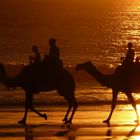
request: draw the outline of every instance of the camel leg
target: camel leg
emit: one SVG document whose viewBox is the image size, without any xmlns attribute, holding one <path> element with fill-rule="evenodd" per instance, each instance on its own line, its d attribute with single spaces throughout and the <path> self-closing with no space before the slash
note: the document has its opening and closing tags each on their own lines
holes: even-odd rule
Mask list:
<svg viewBox="0 0 140 140">
<path fill-rule="evenodd" d="M 112 102 L 111 111 L 107 119 L 102 122 L 105 123 L 109 123 L 112 116 L 114 110 L 116 106 L 116 104 L 118 92 L 114 91 L 113 92 Z"/>
<path fill-rule="evenodd" d="M 136 104 L 131 93 L 125 93 L 128 98 L 128 99 L 132 105 L 132 106 L 134 109 L 136 113 L 137 119 L 138 124 L 139 122 L 139 117 L 138 112 L 136 106 Z"/>
<path fill-rule="evenodd" d="M 30 106 L 30 110 L 34 112 L 41 117 L 43 117 L 46 121 L 47 119 L 47 115 L 45 113 L 43 114 L 36 110 L 33 106 L 34 105 Z"/>
<path fill-rule="evenodd" d="M 64 118 L 62 121 L 65 121 L 65 124 L 70 123 L 72 123 L 72 120 L 76 110 L 78 106 L 78 105 L 75 98 L 74 93 L 74 89 L 71 89 L 67 94 L 67 90 L 69 89 L 60 88 L 56 90 L 58 91 L 57 92 L 61 95 L 63 95 L 64 98 L 68 103 L 69 104 L 68 109 Z M 72 113 L 69 119 L 68 120 L 68 116 L 70 112 L 72 107 L 73 107 Z"/>
<path fill-rule="evenodd" d="M 68 109 L 64 118 L 62 121 L 64 121 L 66 123 L 68 120 L 68 116 L 70 111 L 72 107 L 72 105 L 70 103 L 68 106 Z"/>
<path fill-rule="evenodd" d="M 22 120 L 18 121 L 19 124 L 26 124 L 26 121 L 28 109 L 29 108 L 25 107 L 25 111 L 24 116 Z"/>
<path fill-rule="evenodd" d="M 47 115 L 46 114 L 42 114 L 38 112 L 38 111 L 34 109 L 33 104 L 33 94 L 29 93 L 26 93 L 25 107 L 25 111 L 24 116 L 22 120 L 18 121 L 18 123 L 25 124 L 26 124 L 26 122 L 28 110 L 29 109 L 39 115 L 39 116 L 44 118 L 47 119 Z"/>
<path fill-rule="evenodd" d="M 18 121 L 18 123 L 22 124 L 26 124 L 26 120 L 29 107 L 29 99 L 28 94 L 26 94 L 25 101 L 25 111 L 24 116 L 22 120 Z"/>
<path fill-rule="evenodd" d="M 66 123 L 72 124 L 72 120 L 77 109 L 78 105 L 77 101 L 76 103 L 76 98 L 75 100 L 74 98 L 73 107 L 72 113 L 69 119 Z"/>
<path fill-rule="evenodd" d="M 34 112 L 41 117 L 43 117 L 46 121 L 47 119 L 47 115 L 45 113 L 43 114 L 36 110 L 33 105 L 33 94 L 29 94 L 28 97 L 28 103 L 29 101 L 28 105 L 30 110 Z"/>
</svg>

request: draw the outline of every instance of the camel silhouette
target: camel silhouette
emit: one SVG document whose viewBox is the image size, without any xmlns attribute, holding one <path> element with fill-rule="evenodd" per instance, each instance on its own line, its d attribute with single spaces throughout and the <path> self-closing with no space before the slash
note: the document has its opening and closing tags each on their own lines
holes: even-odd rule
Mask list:
<svg viewBox="0 0 140 140">
<path fill-rule="evenodd" d="M 112 116 L 114 110 L 116 106 L 117 97 L 119 93 L 120 92 L 124 92 L 127 97 L 129 101 L 132 105 L 136 113 L 137 119 L 137 124 L 139 120 L 138 112 L 137 111 L 136 104 L 133 98 L 132 93 L 136 93 L 140 92 L 140 74 L 139 72 L 140 68 L 140 64 L 134 64 L 134 69 L 131 69 L 131 71 L 128 70 L 121 70 L 122 66 L 117 67 L 114 73 L 110 74 L 107 75 L 100 72 L 91 62 L 92 61 L 89 61 L 84 63 L 79 64 L 76 66 L 76 70 L 83 70 L 87 72 L 93 77 L 103 86 L 105 86 L 112 89 L 112 100 L 111 111 L 107 119 L 102 122 L 107 123 L 109 123 Z M 125 77 L 129 76 L 128 77 L 128 78 Z M 128 73 L 126 72 L 128 71 Z M 130 73 L 131 72 L 131 75 Z"/>
<path fill-rule="evenodd" d="M 49 76 L 52 74 L 47 74 L 47 71 L 45 71 L 46 69 L 45 70 L 44 68 L 45 73 L 43 72 L 42 71 L 41 65 L 40 68 L 37 68 L 37 67 L 33 65 L 25 66 L 26 67 L 22 69 L 20 73 L 13 77 L 9 77 L 5 68 L 3 64 L 1 62 L 0 65 L 0 82 L 6 86 L 11 88 L 20 87 L 25 91 L 25 97 L 26 95 L 25 102 L 25 112 L 23 118 L 17 123 L 26 124 L 27 115 L 28 109 L 29 109 L 45 119 L 47 119 L 47 115 L 39 112 L 34 108 L 33 103 L 33 95 L 40 92 L 45 92 L 53 90 L 57 90 L 57 91 L 59 95 L 64 97 L 68 104 L 68 109 L 65 115 L 63 120 L 65 124 L 71 124 L 72 122 L 73 117 L 78 106 L 78 104 L 75 98 L 74 92 L 75 90 L 75 83 L 73 78 L 71 74 L 64 68 L 63 68 L 56 74 L 53 73 L 53 76 Z M 72 110 L 70 117 L 68 117 L 68 116 L 71 111 Z M 46 76 L 44 74 L 46 73 Z"/>
</svg>

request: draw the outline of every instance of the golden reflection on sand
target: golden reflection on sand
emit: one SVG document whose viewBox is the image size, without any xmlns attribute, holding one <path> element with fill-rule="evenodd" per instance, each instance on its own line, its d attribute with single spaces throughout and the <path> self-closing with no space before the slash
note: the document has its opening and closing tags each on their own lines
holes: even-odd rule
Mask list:
<svg viewBox="0 0 140 140">
<path fill-rule="evenodd" d="M 19 120 L 23 113 L 22 111 L 18 112 L 15 112 L 14 109 L 6 109 L 6 111 L 1 112 L 0 119 L 0 139 L 5 140 L 40 140 L 48 139 L 51 140 L 105 140 L 109 140 L 113 139 L 122 140 L 129 140 L 134 139 L 138 140 L 140 137 L 140 125 L 136 127 L 136 123 L 134 121 L 136 117 L 134 112 L 133 109 L 131 109 L 130 105 L 126 106 L 121 106 L 123 105 L 118 106 L 115 111 L 111 120 L 110 124 L 108 125 L 102 122 L 108 115 L 110 107 L 110 105 L 105 106 L 105 105 L 101 106 L 97 105 L 99 106 L 79 106 L 78 110 L 76 113 L 73 123 L 73 125 L 69 128 L 65 126 L 62 127 L 61 119 L 64 114 L 64 108 L 62 107 L 57 107 L 58 112 L 56 114 L 56 108 L 54 107 L 48 107 L 44 110 L 48 115 L 48 119 L 47 121 L 40 118 L 35 114 L 31 112 L 29 113 L 29 117 L 27 126 L 19 125 L 17 124 L 18 118 Z M 5 115 L 6 113 L 6 117 L 4 117 Z"/>
</svg>

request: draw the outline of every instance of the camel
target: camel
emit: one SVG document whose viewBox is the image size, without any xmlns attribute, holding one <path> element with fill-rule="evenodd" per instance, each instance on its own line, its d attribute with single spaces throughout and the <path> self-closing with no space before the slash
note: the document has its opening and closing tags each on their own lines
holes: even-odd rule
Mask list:
<svg viewBox="0 0 140 140">
<path fill-rule="evenodd" d="M 136 104 L 133 98 L 132 93 L 136 93 L 140 92 L 140 71 L 139 73 L 140 68 L 140 64 L 132 64 L 135 66 L 133 66 L 134 68 L 130 70 L 126 69 L 127 67 L 118 66 L 115 71 L 114 73 L 110 74 L 104 74 L 99 71 L 92 63 L 93 62 L 89 61 L 84 63 L 79 64 L 76 66 L 76 70 L 83 70 L 90 74 L 93 77 L 103 86 L 105 86 L 112 89 L 112 100 L 111 111 L 107 119 L 102 122 L 105 123 L 109 123 L 112 116 L 114 110 L 116 106 L 117 97 L 119 93 L 120 92 L 124 92 L 127 97 L 129 101 L 132 105 L 135 111 L 137 119 L 137 124 L 139 120 L 138 110 L 137 112 Z"/>
<path fill-rule="evenodd" d="M 26 67 L 22 69 L 20 73 L 13 77 L 8 76 L 7 72 L 4 66 L 4 64 L 0 63 L 0 82 L 4 85 L 9 88 L 13 88 L 20 87 L 25 91 L 25 110 L 23 118 L 19 121 L 17 122 L 20 124 L 26 124 L 27 116 L 28 111 L 29 109 L 34 112 L 41 117 L 42 117 L 47 120 L 47 115 L 45 114 L 43 114 L 36 110 L 33 105 L 33 95 L 38 93 L 41 92 L 46 92 L 54 90 L 58 90 L 57 91 L 59 95 L 64 97 L 68 104 L 68 109 L 65 115 L 63 120 L 64 124 L 71 124 L 75 113 L 78 106 L 78 104 L 75 98 L 74 92 L 75 90 L 75 83 L 73 78 L 71 74 L 64 68 L 63 68 L 56 74 L 52 73 L 56 76 L 50 76 L 51 74 L 47 74 L 47 71 L 44 70 L 44 72 L 39 69 L 43 69 L 42 68 L 38 68 L 35 66 L 24 66 Z M 68 116 L 71 111 L 72 110 L 70 117 L 68 117 Z M 41 74 L 45 74 L 46 72 L 46 76 L 45 76 Z"/>
</svg>

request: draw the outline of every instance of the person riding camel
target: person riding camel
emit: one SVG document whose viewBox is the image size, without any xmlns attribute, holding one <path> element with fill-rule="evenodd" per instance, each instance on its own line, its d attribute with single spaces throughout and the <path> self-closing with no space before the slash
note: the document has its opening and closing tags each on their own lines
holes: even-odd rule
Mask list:
<svg viewBox="0 0 140 140">
<path fill-rule="evenodd" d="M 133 48 L 133 45 L 130 41 L 127 45 L 128 46 L 128 50 L 125 57 L 121 57 L 122 63 L 123 64 L 132 64 L 134 60 L 135 52 Z"/>
<path fill-rule="evenodd" d="M 132 72 L 134 59 L 135 53 L 135 52 L 133 48 L 133 45 L 130 41 L 127 45 L 128 49 L 125 57 L 121 57 L 121 59 L 122 65 L 118 66 L 115 71 L 116 74 L 122 74 L 126 77 L 128 77 L 128 74 L 129 76 Z"/>
<path fill-rule="evenodd" d="M 56 45 L 56 40 L 54 38 L 50 38 L 52 39 L 49 39 L 49 47 L 50 45 L 49 51 L 49 55 L 52 61 L 55 63 L 59 62 L 60 58 L 60 53 L 59 49 Z"/>
<path fill-rule="evenodd" d="M 29 56 L 30 64 L 40 64 L 41 62 L 41 58 L 38 47 L 35 45 L 33 45 L 32 48 L 32 50 L 34 54 L 34 56 Z"/>
<path fill-rule="evenodd" d="M 44 64 L 44 67 L 48 68 L 48 69 L 52 71 L 50 72 L 54 71 L 56 72 L 56 71 L 60 70 L 60 69 L 62 66 L 62 60 L 60 58 L 60 51 L 58 47 L 56 45 L 56 39 L 55 38 L 51 38 L 50 40 L 49 38 L 49 51 L 48 55 L 46 54 L 45 53 L 44 57 L 42 61 L 42 64 Z"/>
</svg>

